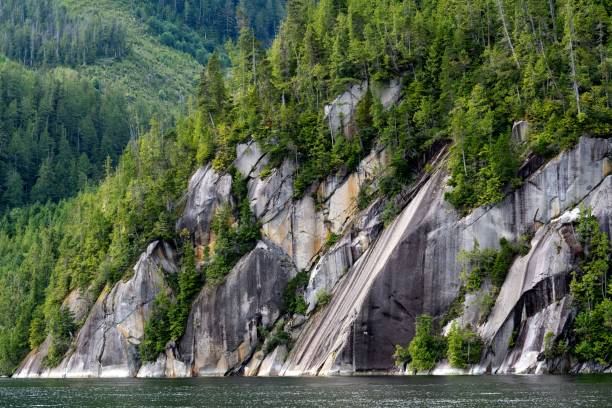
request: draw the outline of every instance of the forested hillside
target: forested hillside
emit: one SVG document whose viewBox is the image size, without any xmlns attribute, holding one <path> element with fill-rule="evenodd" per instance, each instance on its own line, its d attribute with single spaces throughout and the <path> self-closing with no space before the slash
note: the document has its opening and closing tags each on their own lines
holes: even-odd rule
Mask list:
<svg viewBox="0 0 612 408">
<path fill-rule="evenodd" d="M 249 26 L 254 30 L 256 38 L 267 44 L 273 39 L 284 13 L 284 0 L 184 0 L 176 2 L 160 2 L 156 0 L 131 0 L 131 7 L 136 10 L 136 14 L 147 26 L 150 32 L 158 37 L 160 41 L 164 44 L 192 55 L 201 63 L 206 63 L 209 54 L 227 41 L 235 39 L 241 26 Z"/>
<path fill-rule="evenodd" d="M 224 75 L 221 51 L 209 57 L 197 90 L 197 98 L 173 130 L 162 130 L 155 124 L 150 132 L 128 144 L 116 170 L 108 170 L 103 184 L 57 205 L 38 206 L 6 213 L 0 225 L 0 371 L 10 373 L 24 355 L 50 334 L 54 342 L 49 364 L 57 363 L 73 339 L 75 322 L 59 310 L 64 297 L 74 288 L 84 288 L 93 299 L 123 276 L 152 239 L 164 238 L 179 248 L 189 247 L 190 240 L 174 229 L 189 175 L 198 166 L 209 162 L 221 173 L 231 172 L 237 144 L 254 138 L 271 157 L 268 172 L 288 157 L 294 158 L 298 169 L 294 185 L 295 199 L 309 193 L 310 185 L 343 168 L 354 169 L 373 146 L 387 147 L 392 156 L 377 193 L 388 202 L 384 215 L 391 219 L 398 211 L 392 199 L 424 169 L 427 155 L 442 144 L 451 143 L 449 202 L 462 211 L 497 202 L 521 183 L 517 169 L 529 152 L 547 158 L 574 145 L 579 136 L 609 137 L 611 124 L 609 2 L 597 0 L 543 2 L 534 0 L 440 0 L 424 2 L 413 0 L 293 0 L 287 3 L 286 16 L 268 51 L 262 46 L 271 30 L 263 27 L 264 41 L 259 43 L 249 25 L 243 25 L 230 51 L 230 75 Z M 323 106 L 352 85 L 367 81 L 383 83 L 392 79 L 399 79 L 403 86 L 400 102 L 386 111 L 369 90 L 357 108 L 351 133 L 343 134 L 329 129 Z M 181 7 L 146 1 L 139 15 L 162 41 L 185 48 L 194 41 L 172 32 L 210 18 L 192 11 L 205 2 L 179 2 Z M 222 240 L 191 284 L 200 285 L 229 271 L 242 240 Z M 257 226 L 247 206 L 232 216 L 240 222 L 219 221 L 228 237 Z M 522 144 L 512 138 L 512 123 L 525 119 L 530 123 L 529 139 Z M 232 29 L 216 26 L 215 32 L 193 30 L 201 37 L 231 38 Z M 142 41 L 130 45 L 130 56 L 141 52 Z M 157 341 L 163 345 L 171 336 L 167 326 Z M 165 27 L 155 28 L 161 15 L 169 21 Z M 239 189 L 233 193 L 241 203 L 246 192 Z M 246 13 L 248 21 L 257 21 L 257 14 Z M 374 199 L 364 190 L 363 201 Z M 167 325 L 172 319 L 159 311 Z M 198 55 L 198 47 L 186 51 Z M 98 71 L 86 68 L 88 76 Z M 74 136 L 66 140 L 80 143 Z"/>
<path fill-rule="evenodd" d="M 130 139 L 136 138 L 148 129 L 150 119 L 154 117 L 165 127 L 173 123 L 175 115 L 184 111 L 187 101 L 192 95 L 200 67 L 194 56 L 201 62 L 206 61 L 210 53 L 218 49 L 220 55 L 226 55 L 223 44 L 234 37 L 239 24 L 256 24 L 255 17 L 259 12 L 272 19 L 259 21 L 267 29 L 261 31 L 262 41 L 268 41 L 283 12 L 283 3 L 238 5 L 231 2 L 223 5 L 225 12 L 230 13 L 219 23 L 218 10 L 204 3 L 198 5 L 203 12 L 196 20 L 182 21 L 193 5 L 177 3 L 177 8 L 157 2 L 108 0 L 94 4 L 84 1 L 3 1 L 0 5 L 0 52 L 9 59 L 0 63 L 0 115 L 2 119 L 0 138 L 0 210 L 34 202 L 56 201 L 74 194 L 103 175 L 107 164 L 112 167 Z M 169 32 L 191 35 L 190 39 L 166 40 Z"/>
<path fill-rule="evenodd" d="M 0 51 L 8 57 L 30 67 L 66 65 L 72 66 L 93 64 L 100 58 L 123 59 L 129 52 L 127 33 L 123 24 L 115 20 L 106 20 L 97 15 L 73 15 L 57 1 L 49 0 L 9 0 L 0 4 L 0 31 L 3 35 Z"/>
<path fill-rule="evenodd" d="M 43 73 L 26 69 L 12 62 L 2 62 L 0 66 L 0 147 L 0 174 L 2 178 L 2 210 L 31 202 L 55 201 L 73 194 L 87 185 L 90 180 L 98 180 L 103 173 L 106 160 L 111 167 L 130 137 L 130 122 L 128 102 L 121 89 L 103 85 L 69 69 L 59 69 Z"/>
</svg>

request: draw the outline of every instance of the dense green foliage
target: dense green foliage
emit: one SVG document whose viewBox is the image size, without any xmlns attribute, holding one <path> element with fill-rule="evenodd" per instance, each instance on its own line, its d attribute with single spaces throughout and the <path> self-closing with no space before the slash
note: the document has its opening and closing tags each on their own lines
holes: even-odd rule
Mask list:
<svg viewBox="0 0 612 408">
<path fill-rule="evenodd" d="M 285 331 L 281 325 L 285 323 L 281 320 L 275 327 L 272 332 L 267 338 L 266 346 L 264 350 L 265 353 L 268 354 L 274 351 L 278 347 L 282 345 L 289 345 L 291 338 L 290 334 Z"/>
<path fill-rule="evenodd" d="M 395 350 L 393 356 L 395 365 L 401 369 L 405 369 L 408 364 L 409 364 L 411 360 L 411 356 L 408 347 L 404 347 L 396 343 Z"/>
<path fill-rule="evenodd" d="M 205 254 L 204 263 L 204 274 L 207 282 L 214 284 L 220 283 L 242 256 L 254 248 L 260 236 L 260 225 L 254 218 L 247 195 L 246 182 L 237 170 L 233 169 L 232 193 L 237 203 L 235 210 L 228 206 L 224 206 L 219 209 L 213 219 L 211 229 L 216 237 L 213 253 Z"/>
<path fill-rule="evenodd" d="M 186 181 L 194 168 L 195 146 L 192 141 L 193 130 L 187 121 L 182 121 L 178 132 L 160 133 L 157 124 L 153 123 L 151 132 L 128 145 L 115 171 L 110 173 L 100 187 L 80 193 L 76 198 L 58 203 L 10 210 L 0 220 L 0 372 L 10 372 L 30 346 L 39 344 L 45 333 L 53 331 L 52 324 L 63 300 L 69 292 L 80 287 L 94 300 L 104 286 L 109 287 L 127 272 L 139 253 L 154 239 L 174 239 L 174 226 L 178 213 L 175 204 L 183 194 Z"/>
<path fill-rule="evenodd" d="M 610 239 L 606 233 L 602 231 L 596 218 L 592 215 L 590 210 L 583 209 L 577 224 L 576 231 L 585 254 L 580 261 L 578 270 L 574 272 L 571 284 L 571 292 L 579 310 L 574 323 L 575 346 L 572 351 L 582 361 L 594 361 L 606 366 L 612 362 L 612 282 L 612 264 Z"/>
<path fill-rule="evenodd" d="M 182 106 L 186 98 L 192 93 L 199 65 L 192 57 L 160 43 L 154 36 L 147 33 L 134 17 L 135 10 L 122 0 L 101 0 L 94 2 L 87 0 L 7 0 L 0 3 L 0 53 L 27 67 L 45 70 L 52 67 L 70 67 L 78 71 L 86 77 L 107 87 L 113 86 L 120 89 L 129 102 L 129 110 L 124 111 L 124 120 L 130 122 L 132 136 L 137 135 L 145 129 L 151 116 L 155 114 L 165 121 L 170 119 L 179 101 Z"/>
<path fill-rule="evenodd" d="M 307 272 L 301 271 L 293 278 L 288 282 L 283 295 L 283 309 L 286 313 L 293 314 L 305 314 L 307 310 L 307 305 L 304 299 L 303 292 L 309 281 L 309 276 Z"/>
<path fill-rule="evenodd" d="M 457 368 L 466 368 L 469 364 L 477 364 L 480 360 L 483 343 L 478 334 L 469 327 L 463 328 L 458 326 L 457 322 L 453 322 L 446 338 L 436 334 L 432 317 L 428 315 L 421 315 L 416 318 L 415 335 L 407 347 L 396 345 L 394 356 L 395 364 L 400 367 L 408 366 L 410 370 L 419 372 L 432 370 L 436 364 L 446 357 L 450 365 Z"/>
<path fill-rule="evenodd" d="M 149 119 L 154 116 L 165 126 L 172 123 L 173 115 L 185 112 L 186 102 L 193 93 L 201 65 L 191 56 L 161 43 L 155 36 L 151 35 L 135 16 L 135 11 L 126 0 L 62 0 L 70 15 L 96 19 L 120 25 L 125 31 L 129 52 L 121 59 L 102 58 L 97 60 L 94 64 L 80 65 L 73 67 L 84 75 L 105 84 L 111 84 L 122 88 L 130 103 L 130 109 L 125 112 L 125 117 L 130 123 L 130 129 L 133 136 L 138 136 L 147 130 Z"/>
<path fill-rule="evenodd" d="M 235 211 L 229 204 L 218 209 L 213 219 L 211 227 L 216 239 L 211 252 L 207 246 L 201 266 L 197 266 L 192 243 L 187 230 L 181 231 L 181 237 L 184 242 L 181 263 L 181 269 L 177 275 L 167 275 L 165 281 L 169 284 L 170 292 L 174 295 L 172 299 L 163 293 L 156 302 L 153 315 L 146 323 L 143 340 L 140 350 L 142 361 L 154 361 L 165 348 L 169 341 L 178 341 L 184 333 L 192 301 L 205 283 L 212 285 L 220 284 L 242 256 L 252 250 L 260 236 L 260 227 L 252 215 L 247 195 L 246 182 L 237 170 L 233 168 L 232 194 L 237 205 Z"/>
<path fill-rule="evenodd" d="M 141 359 L 146 362 L 152 362 L 156 360 L 159 355 L 165 351 L 167 342 L 170 338 L 170 334 L 169 330 L 171 322 L 169 320 L 170 302 L 166 291 L 162 291 L 156 296 L 153 307 L 153 312 L 148 321 L 146 322 L 144 336 L 139 348 Z"/>
<path fill-rule="evenodd" d="M 417 317 L 415 327 L 415 334 L 407 349 L 410 356 L 409 369 L 417 371 L 428 371 L 434 368 L 435 364 L 441 360 L 444 356 L 446 351 L 446 341 L 443 336 L 436 335 L 433 326 L 433 320 L 431 316 L 425 315 L 421 315 Z"/>
<path fill-rule="evenodd" d="M 149 15 L 149 26 L 175 27 L 175 31 L 186 35 L 195 30 L 199 34 L 188 40 L 164 41 L 167 31 L 157 32 L 164 46 L 200 55 L 200 62 L 207 60 L 210 52 L 236 37 L 240 19 L 245 19 L 244 24 L 252 26 L 268 42 L 283 14 L 283 1 L 255 2 L 184 1 L 171 3 L 139 1 L 127 10 L 119 1 L 108 1 L 106 10 L 91 8 L 79 0 L 64 3 L 52 0 L 9 0 L 0 3 L 0 53 L 28 67 L 39 68 L 69 66 L 79 70 L 80 74 L 70 71 L 29 71 L 16 64 L 2 63 L 0 75 L 0 112 L 2 123 L 0 141 L 0 210 L 36 201 L 56 200 L 75 194 L 91 180 L 98 180 L 104 173 L 104 164 L 109 155 L 113 165 L 129 139 L 140 135 L 151 115 L 158 115 L 166 122 L 174 109 L 166 105 L 189 96 L 194 78 L 185 78 L 194 67 L 185 69 L 190 62 L 176 63 L 177 57 L 146 37 L 135 38 L 141 34 L 130 19 L 132 15 Z M 188 48 L 206 42 L 206 49 L 199 53 Z M 162 68 L 154 59 L 173 69 L 169 72 L 161 72 Z M 182 81 L 179 87 L 173 84 L 174 80 Z M 220 20 L 220 13 L 231 13 Z M 169 92 L 179 91 L 179 95 L 171 96 Z M 173 25 L 180 21 L 180 28 Z"/>
<path fill-rule="evenodd" d="M 192 95 L 199 65 L 193 58 L 161 43 L 139 26 L 134 17 L 136 10 L 119 0 L 102 0 L 94 3 L 83 0 L 26 0 L 22 1 L 8 0 L 0 4 L 0 52 L 21 65 L 35 70 L 29 71 L 16 64 L 2 63 L 2 83 L 0 109 L 3 124 L 0 134 L 0 212 L 7 207 L 38 201 L 43 202 L 73 195 L 84 187 L 89 180 L 97 180 L 104 175 L 104 165 L 108 155 L 113 165 L 129 139 L 137 137 L 146 131 L 150 118 L 156 115 L 163 126 L 173 122 L 173 114 L 184 110 L 185 100 Z M 60 67 L 70 67 L 79 73 L 67 70 Z M 40 187 L 33 189 L 39 179 Z M 215 46 L 222 46 L 219 39 Z"/>
<path fill-rule="evenodd" d="M 218 160 L 222 167 L 236 143 L 254 136 L 278 162 L 287 157 L 295 158 L 300 166 L 295 183 L 295 196 L 303 195 L 311 184 L 343 166 L 353 167 L 368 151 L 374 140 L 391 149 L 393 159 L 380 189 L 386 194 L 394 194 L 413 178 L 414 170 L 425 164 L 423 158 L 439 141 L 454 139 L 450 164 L 452 191 L 446 196 L 456 207 L 467 208 L 499 201 L 507 190 L 518 182 L 516 175 L 521 153 L 529 147 L 544 155 L 570 146 L 584 131 L 596 136 L 610 134 L 609 58 L 608 9 L 600 0 L 583 0 L 577 5 L 567 1 L 554 3 L 551 8 L 539 1 L 480 0 L 467 3 L 448 0 L 426 2 L 385 0 L 376 2 L 361 0 L 295 0 L 287 3 L 287 16 L 267 56 L 258 48 L 252 32 L 244 27 L 230 53 L 233 63 L 230 88 L 236 90 L 223 116 L 213 123 L 205 121 L 215 136 Z M 369 92 L 357 108 L 349 135 L 331 133 L 323 116 L 323 106 L 350 85 L 368 79 L 373 86 L 395 77 L 402 77 L 403 89 L 399 104 L 387 110 Z M 512 122 L 527 118 L 530 127 L 528 145 L 521 145 L 511 137 Z"/>
<path fill-rule="evenodd" d="M 51 343 L 47 354 L 45 358 L 45 364 L 52 367 L 58 365 L 66 352 L 67 352 L 71 344 L 72 339 L 76 336 L 76 331 L 77 327 L 72 314 L 66 307 L 56 311 L 49 322 L 51 339 Z"/>
<path fill-rule="evenodd" d="M 485 279 L 489 279 L 495 288 L 500 289 L 516 256 L 520 253 L 524 253 L 527 249 L 523 245 L 510 243 L 504 237 L 500 241 L 500 250 L 489 248 L 481 249 L 476 241 L 473 250 L 469 251 L 462 251 L 459 255 L 460 261 L 464 264 L 464 268 L 462 272 L 462 279 L 468 294 L 477 291 L 481 286 Z"/>
<path fill-rule="evenodd" d="M 32 202 L 56 201 L 84 188 L 91 180 L 99 180 L 104 174 L 104 166 L 108 158 L 111 164 L 116 161 L 130 137 L 129 123 L 125 115 L 128 102 L 121 91 L 113 87 L 104 87 L 72 70 L 60 69 L 46 73 L 31 71 L 11 62 L 3 62 L 0 66 L 0 210 Z"/>
<path fill-rule="evenodd" d="M 568 343 L 567 339 L 556 339 L 554 332 L 549 331 L 545 334 L 544 339 L 544 350 L 543 354 L 546 359 L 551 359 L 562 356 L 569 350 Z"/>
<path fill-rule="evenodd" d="M 505 238 L 500 238 L 499 249 L 487 248 L 481 249 L 479 243 L 475 240 L 473 249 L 469 251 L 462 250 L 458 256 L 458 262 L 463 266 L 460 277 L 462 283 L 458 295 L 441 321 L 443 326 L 463 313 L 465 297 L 467 293 L 475 293 L 480 290 L 485 282 L 490 283 L 491 287 L 478 293 L 477 302 L 480 317 L 479 322 L 483 323 L 494 306 L 499 292 L 514 261 L 517 256 L 526 256 L 530 249 L 529 242 L 531 238 L 529 234 L 524 234 L 515 242 L 510 242 Z"/>
<path fill-rule="evenodd" d="M 192 301 L 201 288 L 203 282 L 201 272 L 197 270 L 195 256 L 188 233 L 184 232 L 181 237 L 185 240 L 182 253 L 181 266 L 178 274 L 171 274 L 166 276 L 166 280 L 172 293 L 177 294 L 171 300 L 164 289 L 157 296 L 153 308 L 152 316 L 147 320 L 144 330 L 144 337 L 139 348 L 140 355 L 143 361 L 155 361 L 164 350 L 169 340 L 176 341 L 180 339 L 184 333 Z"/>
<path fill-rule="evenodd" d="M 448 346 L 447 353 L 448 362 L 452 367 L 461 368 L 465 368 L 469 365 L 478 363 L 480 361 L 483 345 L 482 341 L 477 333 L 473 331 L 470 327 L 464 328 L 459 327 L 456 322 L 453 322 L 447 337 Z"/>
<path fill-rule="evenodd" d="M 91 64 L 101 58 L 112 58 L 121 59 L 129 53 L 126 30 L 118 20 L 106 20 L 97 15 L 71 15 L 62 3 L 54 0 L 5 0 L 0 3 L 0 32 L 4 35 L 0 37 L 0 52 L 28 67 L 67 65 L 71 66 Z"/>
<path fill-rule="evenodd" d="M 60 308 L 61 303 L 68 293 L 77 288 L 85 290 L 93 300 L 105 286 L 109 287 L 128 271 L 130 265 L 150 241 L 157 239 L 175 240 L 174 225 L 180 209 L 178 204 L 198 158 L 205 161 L 213 157 L 219 143 L 208 136 L 220 136 L 202 123 L 203 119 L 221 118 L 224 112 L 215 113 L 204 110 L 205 104 L 192 108 L 189 115 L 177 121 L 175 130 L 166 132 L 156 120 L 149 125 L 150 130 L 128 144 L 115 169 L 109 164 L 104 166 L 106 178 L 98 188 L 87 188 L 74 199 L 53 204 L 11 210 L 0 220 L 0 372 L 10 373 L 30 347 L 38 345 L 51 330 L 51 318 Z M 248 203 L 244 181 L 234 177 L 234 194 L 238 197 L 236 210 L 224 209 L 215 217 L 214 228 L 217 238 L 215 249 L 206 260 L 202 274 L 211 283 L 218 283 L 244 253 L 251 249 L 259 236 L 259 227 L 253 220 Z M 176 320 L 158 323 L 167 327 L 168 335 L 162 335 L 152 349 L 159 349 L 167 337 L 180 337 L 187 309 L 183 306 L 173 313 Z M 122 121 L 109 118 L 103 126 L 115 126 Z M 11 197 L 19 197 L 15 189 L 6 189 Z M 217 67 L 213 80 L 223 81 Z M 193 286 L 193 279 L 186 279 L 185 286 Z M 224 85 L 214 89 L 222 90 Z"/>
<path fill-rule="evenodd" d="M 253 28 L 258 39 L 267 43 L 271 41 L 284 14 L 284 0 L 185 0 L 170 2 L 161 2 L 157 0 L 131 0 L 135 13 L 141 20 L 146 22 L 150 32 L 157 36 L 163 44 L 190 54 L 196 58 L 200 63 L 205 63 L 210 53 L 229 40 L 235 39 L 241 26 L 249 26 Z"/>
</svg>

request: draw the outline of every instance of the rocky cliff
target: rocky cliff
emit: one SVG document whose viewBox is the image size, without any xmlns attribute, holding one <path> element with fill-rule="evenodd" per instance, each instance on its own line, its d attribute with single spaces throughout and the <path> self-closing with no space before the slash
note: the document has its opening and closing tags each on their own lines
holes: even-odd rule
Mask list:
<svg viewBox="0 0 612 408">
<path fill-rule="evenodd" d="M 563 213 L 581 203 L 591 207 L 605 229 L 610 232 L 612 210 L 611 141 L 582 138 L 576 148 L 561 155 L 526 179 L 524 184 L 501 203 L 490 208 L 480 208 L 463 218 L 444 201 L 443 194 L 446 188 L 444 171 L 440 170 L 428 181 L 392 225 L 385 230 L 375 244 L 336 287 L 332 301 L 326 309 L 309 322 L 293 348 L 283 368 L 283 375 L 320 375 L 366 371 L 388 371 L 393 365 L 394 344 L 407 344 L 414 334 L 414 320 L 419 314 L 427 313 L 433 316 L 443 316 L 459 293 L 461 265 L 458 258 L 460 250 L 471 250 L 476 240 L 481 247 L 497 247 L 502 236 L 512 241 L 531 230 L 535 231 L 529 254 L 515 261 L 502 288 L 492 311 L 485 323 L 479 326 L 482 337 L 493 345 L 474 372 L 536 372 L 544 370 L 537 358 L 543 350 L 543 335 L 550 330 L 559 335 L 571 312 L 568 296 L 568 274 L 572 268 L 573 257 L 571 243 L 563 228 L 573 221 L 573 213 Z M 461 318 L 477 325 L 478 316 L 468 310 L 475 299 L 466 299 L 465 312 Z M 516 328 L 518 332 L 516 345 L 508 351 L 509 338 Z M 439 373 L 447 372 L 440 366 Z"/>
<path fill-rule="evenodd" d="M 150 315 L 153 302 L 156 296 L 164 287 L 164 273 L 177 273 L 175 253 L 172 247 L 166 243 L 157 241 L 150 244 L 133 269 L 133 276 L 116 284 L 112 289 L 105 289 L 94 304 L 84 324 L 76 337 L 75 343 L 59 366 L 54 368 L 45 368 L 44 361 L 50 342 L 49 338 L 36 350 L 29 354 L 15 374 L 14 377 L 130 377 L 136 375 L 141 364 L 137 349 L 143 334 L 145 322 Z M 70 305 L 70 309 L 78 307 L 79 297 Z"/>
<path fill-rule="evenodd" d="M 296 165 L 289 158 L 273 171 L 262 171 L 270 161 L 255 141 L 238 146 L 235 166 L 246 181 L 251 209 L 261 224 L 262 241 L 237 263 L 221 285 L 205 285 L 192 304 L 185 334 L 179 342 L 168 344 L 165 352 L 154 363 L 142 364 L 138 352 L 145 322 L 151 314 L 152 301 L 160 290 L 166 290 L 165 275 L 179 273 L 174 249 L 165 242 L 153 242 L 142 255 L 129 278 L 104 291 L 93 305 L 87 304 L 77 292 L 67 299 L 64 306 L 87 317 L 70 351 L 58 367 L 46 368 L 44 362 L 50 339 L 31 353 L 16 372 L 16 377 L 177 377 L 240 374 L 247 375 L 326 375 L 365 372 L 397 372 L 392 357 L 396 344 L 407 344 L 414 335 L 415 316 L 426 313 L 439 318 L 446 313 L 459 294 L 461 268 L 458 255 L 478 243 L 481 248 L 496 248 L 501 237 L 514 241 L 525 235 L 532 236 L 529 253 L 515 260 L 490 313 L 484 319 L 478 309 L 479 294 L 466 296 L 457 322 L 474 325 L 489 346 L 471 373 L 524 373 L 582 369 L 571 362 L 560 362 L 549 368 L 539 357 L 543 350 L 544 334 L 550 331 L 560 337 L 574 313 L 570 299 L 568 274 L 575 259 L 575 246 L 568 229 L 576 218 L 578 204 L 590 206 L 606 232 L 612 230 L 612 140 L 581 138 L 577 146 L 541 166 L 539 162 L 523 170 L 524 183 L 501 202 L 463 216 L 445 201 L 444 192 L 448 189 L 444 150 L 432 159 L 430 169 L 396 200 L 402 210 L 392 223 L 383 227 L 383 201 L 376 200 L 360 210 L 356 202 L 362 188 L 376 190 L 379 176 L 388 162 L 387 151 L 375 149 L 352 174 L 339 173 L 310 188 L 302 198 L 294 199 L 293 184 Z M 190 180 L 184 213 L 177 225 L 177 230 L 187 229 L 194 237 L 198 257 L 215 241 L 210 224 L 219 206 L 232 204 L 232 176 L 219 174 L 209 165 L 198 170 Z M 350 132 L 351 114 L 369 84 L 359 84 L 325 109 L 332 130 Z M 306 315 L 286 315 L 283 302 L 284 289 L 300 269 L 309 272 L 309 281 L 302 295 L 307 306 Z M 377 86 L 373 92 L 387 107 L 396 101 L 400 85 L 394 82 L 387 86 Z M 262 328 L 269 331 L 276 327 L 291 335 L 290 343 L 268 348 L 271 339 L 262 338 Z M 436 368 L 435 373 L 455 372 L 442 363 Z M 509 336 L 517 337 L 513 347 L 509 348 Z M 323 293 L 328 299 L 320 306 Z"/>
</svg>

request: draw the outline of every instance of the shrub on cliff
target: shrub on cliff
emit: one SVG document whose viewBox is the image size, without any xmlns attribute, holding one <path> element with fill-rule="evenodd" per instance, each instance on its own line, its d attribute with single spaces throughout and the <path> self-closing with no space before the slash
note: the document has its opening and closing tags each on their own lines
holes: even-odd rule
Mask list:
<svg viewBox="0 0 612 408">
<path fill-rule="evenodd" d="M 410 358 L 409 368 L 416 371 L 428 371 L 434 368 L 435 364 L 441 360 L 444 356 L 446 351 L 446 340 L 441 336 L 435 334 L 433 326 L 433 320 L 431 316 L 427 315 L 420 315 L 416 320 L 415 335 L 408 347 Z"/>
<path fill-rule="evenodd" d="M 464 264 L 464 268 L 462 272 L 462 277 L 466 290 L 470 293 L 477 291 L 481 286 L 485 279 L 489 279 L 495 288 L 500 288 L 503 284 L 511 266 L 520 249 L 518 245 L 511 243 L 503 237 L 500 241 L 500 250 L 489 248 L 481 249 L 476 241 L 473 251 L 462 251 L 459 256 L 459 260 Z"/>
<path fill-rule="evenodd" d="M 462 328 L 458 326 L 456 322 L 453 322 L 447 338 L 448 344 L 447 356 L 449 364 L 453 367 L 460 368 L 465 368 L 469 365 L 478 363 L 480 360 L 482 347 L 483 343 L 478 334 L 469 327 L 467 328 Z"/>
<path fill-rule="evenodd" d="M 49 322 L 51 337 L 51 343 L 47 354 L 44 361 L 45 365 L 52 367 L 57 367 L 66 353 L 69 350 L 72 340 L 76 333 L 77 327 L 74 321 L 74 316 L 70 310 L 66 308 L 61 308 L 54 314 Z"/>
<path fill-rule="evenodd" d="M 295 277 L 288 282 L 283 295 L 283 307 L 286 312 L 292 314 L 305 314 L 307 310 L 307 305 L 303 296 L 303 291 L 309 280 L 309 274 L 303 271 L 298 273 Z"/>
</svg>

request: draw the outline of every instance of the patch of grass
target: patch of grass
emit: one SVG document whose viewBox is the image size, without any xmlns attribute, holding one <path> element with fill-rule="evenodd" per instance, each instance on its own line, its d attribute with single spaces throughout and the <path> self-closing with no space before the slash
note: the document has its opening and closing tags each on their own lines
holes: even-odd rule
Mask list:
<svg viewBox="0 0 612 408">
<path fill-rule="evenodd" d="M 341 236 L 338 234 L 331 232 L 329 233 L 328 233 L 326 241 L 324 246 L 326 250 L 330 249 L 331 248 L 340 240 Z"/>
<path fill-rule="evenodd" d="M 322 308 L 326 306 L 330 302 L 332 298 L 332 294 L 328 292 L 325 290 L 319 290 L 317 293 L 316 298 L 317 306 L 318 308 Z"/>
</svg>

